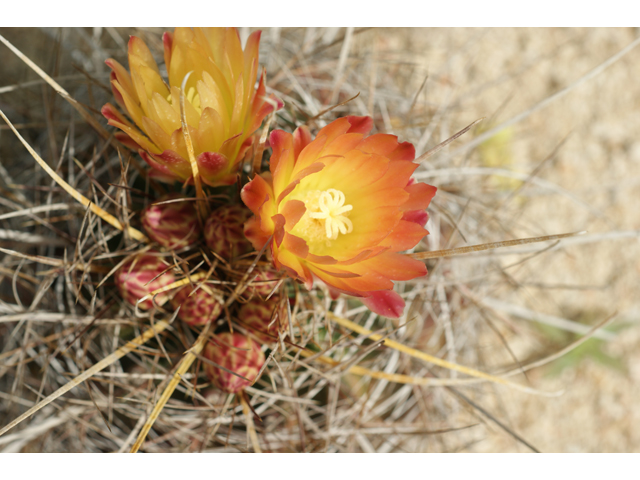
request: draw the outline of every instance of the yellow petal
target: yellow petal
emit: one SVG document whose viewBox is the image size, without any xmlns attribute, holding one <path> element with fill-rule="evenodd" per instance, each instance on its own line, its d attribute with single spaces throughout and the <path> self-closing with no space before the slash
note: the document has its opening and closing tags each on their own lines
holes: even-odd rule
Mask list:
<svg viewBox="0 0 640 480">
<path fill-rule="evenodd" d="M 225 130 L 223 122 L 217 111 L 211 108 L 205 108 L 200 119 L 198 134 L 199 143 L 202 151 L 218 152 L 227 136 L 224 133 Z"/>
<path fill-rule="evenodd" d="M 143 131 L 142 119 L 143 115 L 143 111 L 140 106 L 136 97 L 135 101 L 130 94 L 117 82 L 112 82 L 112 86 L 118 91 L 123 98 L 127 111 L 129 115 L 138 127 Z"/>
<path fill-rule="evenodd" d="M 157 93 L 155 93 L 149 103 L 148 111 L 149 115 L 148 116 L 164 130 L 169 135 L 181 127 L 179 109 L 176 110 L 173 105 L 168 102 L 166 98 Z"/>
</svg>

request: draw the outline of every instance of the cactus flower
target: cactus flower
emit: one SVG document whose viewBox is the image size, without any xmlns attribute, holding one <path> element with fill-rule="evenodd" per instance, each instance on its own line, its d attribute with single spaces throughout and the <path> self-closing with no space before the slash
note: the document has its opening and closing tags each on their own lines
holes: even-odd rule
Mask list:
<svg viewBox="0 0 640 480">
<path fill-rule="evenodd" d="M 168 265 L 163 262 L 160 257 L 149 254 L 144 254 L 125 263 L 118 271 L 115 276 L 115 282 L 124 300 L 133 305 L 141 298 L 160 288 L 164 287 L 175 282 L 175 278 L 170 269 L 161 275 L 160 274 L 168 269 Z M 153 307 L 153 303 L 151 298 L 139 303 L 138 307 L 144 311 Z M 156 303 L 162 305 L 168 298 L 167 293 L 160 293 L 155 298 Z"/>
<path fill-rule="evenodd" d="M 240 323 L 244 325 L 263 343 L 271 343 L 277 340 L 280 331 L 285 329 L 288 321 L 286 309 L 280 307 L 281 303 L 279 299 L 272 298 L 267 301 L 259 299 L 254 299 L 243 305 L 239 310 L 237 316 Z"/>
<path fill-rule="evenodd" d="M 191 326 L 204 325 L 212 321 L 216 320 L 222 311 L 222 304 L 216 299 L 202 288 L 198 289 L 195 293 L 191 294 L 194 289 L 190 285 L 179 290 L 172 300 L 171 304 L 176 310 L 179 306 L 178 318 Z"/>
<path fill-rule="evenodd" d="M 252 245 L 246 238 L 243 231 L 246 220 L 251 216 L 251 212 L 241 205 L 224 205 L 215 210 L 209 217 L 205 223 L 204 230 L 204 234 L 206 242 L 210 249 L 224 259 L 229 260 L 252 250 Z"/>
<path fill-rule="evenodd" d="M 151 239 L 164 247 L 171 248 L 181 248 L 195 243 L 200 238 L 201 230 L 194 203 L 186 201 L 150 205 L 142 212 L 141 217 L 143 227 Z M 163 202 L 180 198 L 180 195 L 172 194 L 162 198 L 159 202 Z"/>
<path fill-rule="evenodd" d="M 216 386 L 227 393 L 236 393 L 255 382 L 257 376 L 265 361 L 265 356 L 257 342 L 239 333 L 225 333 L 214 335 L 204 350 L 203 356 L 228 370 L 226 371 L 213 365 L 205 364 L 206 372 Z M 244 379 L 229 372 L 233 372 L 246 378 Z"/>
<path fill-rule="evenodd" d="M 399 143 L 396 136 L 384 134 L 367 135 L 373 125 L 371 117 L 348 117 L 337 119 L 319 131 L 314 141 L 306 127 L 298 128 L 293 135 L 280 130 L 271 133 L 270 142 L 273 151 L 270 161 L 270 173 L 256 176 L 242 190 L 242 199 L 255 215 L 245 225 L 245 233 L 257 250 L 269 241 L 274 264 L 311 288 L 315 278 L 322 280 L 334 294 L 342 293 L 358 297 L 373 311 L 381 315 L 396 318 L 402 314 L 405 302 L 393 289 L 393 281 L 407 280 L 427 275 L 425 263 L 398 253 L 415 246 L 428 232 L 423 228 L 429 218 L 425 211 L 437 189 L 424 183 L 414 183 L 411 176 L 418 165 L 414 163 L 415 149 L 409 142 Z"/>
<path fill-rule="evenodd" d="M 112 104 L 106 104 L 101 111 L 111 124 L 124 132 L 116 136 L 124 143 L 137 151 L 154 170 L 154 176 L 165 181 L 178 180 L 182 182 L 192 179 L 192 170 L 181 126 L 180 98 L 183 81 L 190 72 L 184 91 L 186 121 L 192 141 L 200 176 L 205 183 L 212 186 L 231 184 L 235 182 L 238 165 L 252 141 L 252 136 L 267 115 L 283 104 L 277 98 L 265 94 L 265 71 L 260 75 L 259 87 L 255 87 L 258 71 L 259 31 L 250 34 L 243 52 L 238 33 L 235 29 L 217 28 L 176 28 L 173 34 L 166 32 L 163 37 L 164 53 L 168 82 L 161 77 L 159 68 L 144 41 L 134 36 L 129 40 L 128 53 L 130 73 L 115 60 L 110 59 L 105 63 L 112 69 L 111 84 L 115 99 L 132 121 L 127 120 Z"/>
</svg>

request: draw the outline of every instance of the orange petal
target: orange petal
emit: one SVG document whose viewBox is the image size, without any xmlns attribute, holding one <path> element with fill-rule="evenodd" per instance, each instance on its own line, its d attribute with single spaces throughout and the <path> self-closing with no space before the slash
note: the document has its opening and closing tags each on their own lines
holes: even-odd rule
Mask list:
<svg viewBox="0 0 640 480">
<path fill-rule="evenodd" d="M 362 141 L 363 136 L 359 133 L 349 133 L 347 134 L 341 135 L 326 144 L 326 148 L 322 150 L 321 155 L 345 155 L 349 152 L 357 148 L 357 147 Z"/>
<path fill-rule="evenodd" d="M 392 251 L 397 252 L 403 251 L 412 248 L 417 245 L 422 238 L 427 235 L 428 232 L 418 223 L 411 221 L 401 220 L 398 224 L 386 238 L 380 242 L 379 246 L 388 246 Z"/>
<path fill-rule="evenodd" d="M 244 186 L 241 192 L 241 198 L 245 204 L 254 214 L 258 213 L 259 209 L 269 197 L 273 198 L 273 192 L 270 186 L 261 175 L 256 175 L 251 181 Z"/>
<path fill-rule="evenodd" d="M 403 160 L 412 161 L 415 159 L 415 148 L 410 142 L 405 142 L 398 144 L 398 147 L 393 151 L 386 155 L 388 159 L 395 161 L 405 161 Z"/>
<path fill-rule="evenodd" d="M 375 134 L 363 139 L 361 143 L 357 147 L 360 151 L 386 156 L 398 147 L 398 140 L 397 136 L 388 134 Z"/>
<path fill-rule="evenodd" d="M 324 168 L 324 164 L 320 163 L 314 163 L 296 174 L 293 178 L 291 182 L 284 190 L 280 192 L 276 201 L 279 204 L 288 194 L 292 192 L 295 187 L 299 184 L 302 179 L 309 175 L 316 173 L 320 171 Z"/>
<path fill-rule="evenodd" d="M 403 211 L 418 210 L 423 210 L 427 208 L 435 195 L 437 190 L 436 187 L 423 183 L 414 183 L 404 188 L 409 194 L 409 198 L 406 203 L 403 204 L 401 208 Z"/>
<path fill-rule="evenodd" d="M 310 132 L 307 126 L 304 125 L 295 129 L 293 136 L 294 152 L 295 159 L 299 156 L 301 151 L 312 141 Z"/>
<path fill-rule="evenodd" d="M 297 200 L 288 200 L 284 205 L 280 212 L 286 219 L 285 229 L 289 231 L 295 226 L 306 211 L 306 208 L 304 202 Z"/>
<path fill-rule="evenodd" d="M 293 140 L 292 135 L 282 130 L 273 130 L 269 137 L 269 143 L 272 150 L 272 153 L 270 161 L 270 170 L 272 174 L 274 174 L 284 150 L 288 150 L 293 151 Z"/>
<path fill-rule="evenodd" d="M 402 254 L 387 251 L 387 252 L 350 267 L 355 272 L 363 273 L 367 271 L 373 272 L 392 280 L 408 280 L 421 277 L 427 274 L 426 265 L 421 261 L 416 260 Z"/>
<path fill-rule="evenodd" d="M 309 251 L 309 248 L 305 240 L 297 236 L 285 232 L 281 248 L 288 251 L 301 258 L 306 258 Z"/>
<path fill-rule="evenodd" d="M 352 126 L 348 118 L 344 117 L 341 117 L 321 129 L 316 136 L 316 140 L 321 137 L 325 135 L 327 144 L 332 142 L 339 136 L 344 134 L 348 132 Z"/>
<path fill-rule="evenodd" d="M 423 210 L 412 210 L 410 211 L 406 211 L 403 213 L 402 220 L 410 221 L 419 225 L 423 227 L 427 224 L 429 217 L 428 213 Z"/>
<path fill-rule="evenodd" d="M 392 290 L 382 290 L 380 291 L 372 292 L 370 296 L 361 299 L 364 305 L 373 312 L 379 315 L 391 318 L 398 318 L 402 315 L 405 306 L 405 302 L 400 295 Z"/>
<path fill-rule="evenodd" d="M 274 193 L 278 193 L 278 203 L 281 199 L 279 194 L 284 191 L 291 182 L 292 178 L 292 174 L 295 164 L 293 148 L 282 151 L 278 156 L 278 160 L 274 167 L 272 167 Z"/>
<path fill-rule="evenodd" d="M 308 268 L 304 265 L 299 257 L 292 253 L 286 250 L 279 250 L 277 254 L 273 255 L 278 264 L 286 269 L 293 278 L 297 278 L 304 282 L 309 289 L 313 282 L 313 277 Z"/>
<path fill-rule="evenodd" d="M 295 162 L 294 174 L 306 168 L 310 165 L 318 161 L 318 159 L 321 155 L 321 153 L 325 146 L 327 141 L 327 137 L 323 135 L 319 135 L 316 139 L 307 145 L 300 153 Z"/>
<path fill-rule="evenodd" d="M 260 228 L 260 224 L 259 220 L 255 217 L 251 217 L 244 225 L 244 234 L 247 239 L 251 242 L 254 248 L 258 251 L 260 251 L 271 237 L 269 233 L 263 232 Z"/>
<path fill-rule="evenodd" d="M 350 124 L 350 129 L 349 127 L 348 133 L 361 133 L 366 135 L 370 132 L 373 127 L 373 119 L 368 116 L 347 116 L 346 118 Z"/>
</svg>

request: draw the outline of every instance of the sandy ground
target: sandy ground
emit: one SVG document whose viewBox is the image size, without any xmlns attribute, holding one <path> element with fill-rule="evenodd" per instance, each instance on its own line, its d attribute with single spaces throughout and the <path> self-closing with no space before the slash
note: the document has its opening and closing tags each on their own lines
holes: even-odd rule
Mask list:
<svg viewBox="0 0 640 480">
<path fill-rule="evenodd" d="M 549 369 L 540 369 L 530 374 L 531 383 L 548 391 L 563 389 L 564 394 L 556 398 L 529 396 L 498 387 L 492 404 L 510 426 L 539 449 L 550 452 L 640 451 L 640 337 L 638 289 L 640 273 L 640 245 L 638 241 L 640 193 L 640 85 L 634 80 L 640 72 L 640 49 L 636 48 L 608 69 L 515 125 L 509 140 L 511 155 L 501 166 L 529 174 L 569 135 L 556 156 L 545 164 L 537 176 L 554 183 L 590 209 L 560 193 L 538 192 L 523 202 L 514 221 L 527 225 L 529 235 L 584 230 L 611 236 L 607 240 L 578 245 L 535 258 L 513 276 L 519 281 L 580 286 L 594 286 L 599 288 L 580 289 L 527 287 L 504 297 L 539 312 L 585 321 L 601 320 L 617 310 L 620 319 L 631 324 L 602 349 L 622 362 L 620 371 L 587 357 L 557 376 L 549 376 Z M 569 85 L 632 42 L 639 33 L 633 29 L 430 29 L 395 31 L 388 43 L 389 52 L 396 50 L 417 65 L 412 86 L 417 89 L 427 71 L 426 101 L 437 105 L 452 99 L 448 117 L 454 131 L 482 116 L 494 125 L 514 117 Z M 493 429 L 493 433 L 477 436 L 469 451 L 526 451 L 503 432 Z M 478 166 L 478 157 L 467 159 L 460 156 L 449 159 L 456 165 Z M 534 345 L 515 341 L 516 354 L 531 355 Z M 623 231 L 636 238 L 613 238 Z"/>
</svg>

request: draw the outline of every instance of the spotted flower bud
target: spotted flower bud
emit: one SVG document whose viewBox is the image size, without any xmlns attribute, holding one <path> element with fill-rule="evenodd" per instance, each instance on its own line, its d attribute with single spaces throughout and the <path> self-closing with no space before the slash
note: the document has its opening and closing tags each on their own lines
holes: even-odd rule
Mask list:
<svg viewBox="0 0 640 480">
<path fill-rule="evenodd" d="M 210 215 L 205 224 L 204 231 L 206 242 L 210 249 L 221 257 L 226 260 L 252 251 L 252 245 L 246 238 L 244 234 L 244 222 L 251 216 L 251 212 L 240 205 L 226 205 L 217 209 Z"/>
<path fill-rule="evenodd" d="M 225 333 L 214 335 L 204 350 L 204 357 L 227 370 L 222 369 L 207 363 L 205 368 L 208 375 L 216 386 L 229 393 L 236 393 L 255 382 L 257 375 L 266 360 L 264 354 L 260 349 L 260 345 L 255 341 L 241 334 L 237 333 Z"/>
<path fill-rule="evenodd" d="M 264 343 L 271 343 L 277 340 L 279 332 L 285 329 L 288 321 L 286 307 L 282 305 L 280 299 L 273 298 L 266 301 L 259 299 L 255 299 L 243 305 L 238 312 L 237 316 L 240 323 L 248 328 L 253 335 Z"/>
<path fill-rule="evenodd" d="M 251 274 L 251 280 L 245 292 L 251 295 L 265 298 L 271 294 L 281 277 L 273 269 L 262 269 L 258 270 L 257 267 Z"/>
<path fill-rule="evenodd" d="M 134 306 L 138 300 L 156 290 L 176 282 L 170 268 L 167 272 L 168 267 L 159 257 L 149 254 L 144 254 L 125 263 L 118 271 L 115 277 L 115 281 L 118 288 L 123 299 Z M 137 305 L 139 309 L 146 310 L 152 308 L 154 302 L 149 298 Z M 165 293 L 161 293 L 155 296 L 155 302 L 160 305 L 166 302 L 169 296 Z"/>
<path fill-rule="evenodd" d="M 147 207 L 142 213 L 141 217 L 143 227 L 151 239 L 166 248 L 181 248 L 195 243 L 199 238 L 201 231 L 194 203 L 187 201 L 176 201 L 169 203 L 162 203 L 168 201 L 180 199 L 179 195 L 173 194 L 164 197 L 157 202 Z"/>
<path fill-rule="evenodd" d="M 180 308 L 177 316 L 181 320 L 188 324 L 193 326 L 205 324 L 215 320 L 220 314 L 222 310 L 222 306 L 220 302 L 202 288 L 198 289 L 192 294 L 194 287 L 188 286 L 179 290 L 171 302 L 174 309 Z"/>
</svg>

